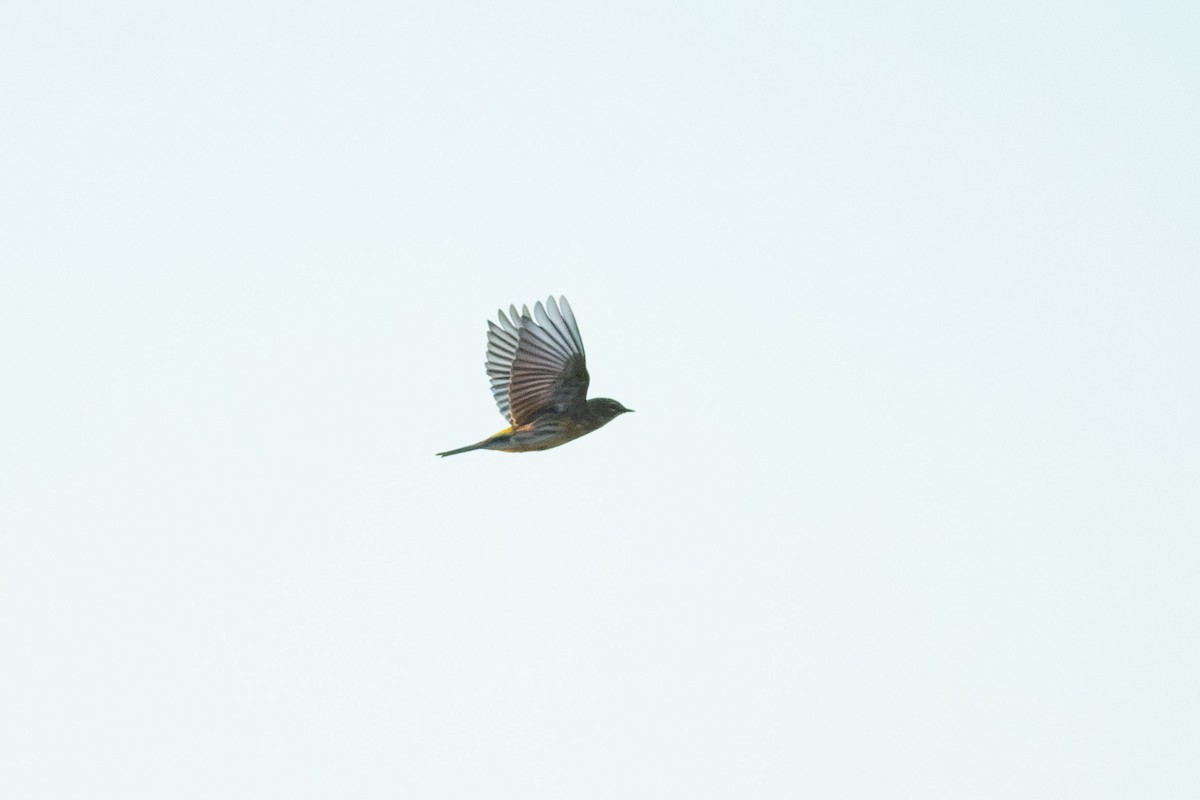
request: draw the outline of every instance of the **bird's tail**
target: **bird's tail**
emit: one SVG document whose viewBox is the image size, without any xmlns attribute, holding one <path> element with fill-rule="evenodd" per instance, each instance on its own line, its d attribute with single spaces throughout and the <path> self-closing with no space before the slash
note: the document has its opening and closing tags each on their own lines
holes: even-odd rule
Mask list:
<svg viewBox="0 0 1200 800">
<path fill-rule="evenodd" d="M 436 455 L 443 457 L 459 454 L 479 449 L 484 448 L 489 440 L 485 440 L 480 442 L 453 450 L 437 453 Z"/>
<path fill-rule="evenodd" d="M 443 457 L 462 453 L 480 449 L 487 449 L 500 450 L 507 449 L 506 445 L 513 439 L 513 429 L 510 427 L 499 432 L 486 439 L 471 445 L 456 449 L 436 454 Z"/>
</svg>

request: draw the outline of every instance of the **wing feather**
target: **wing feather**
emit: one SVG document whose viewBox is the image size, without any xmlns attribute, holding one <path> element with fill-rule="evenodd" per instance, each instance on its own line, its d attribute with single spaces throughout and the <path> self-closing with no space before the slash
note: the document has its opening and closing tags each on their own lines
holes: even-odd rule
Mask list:
<svg viewBox="0 0 1200 800">
<path fill-rule="evenodd" d="M 493 396 L 501 413 L 514 425 L 523 424 L 539 412 L 551 408 L 561 413 L 579 412 L 584 407 L 589 380 L 581 335 L 573 313 L 564 296 L 557 302 L 551 296 L 545 303 L 536 302 L 532 315 L 526 305 L 519 314 L 515 305 L 511 305 L 507 314 L 500 310 L 497 322 L 488 322 L 488 346 L 485 364 Z"/>
</svg>

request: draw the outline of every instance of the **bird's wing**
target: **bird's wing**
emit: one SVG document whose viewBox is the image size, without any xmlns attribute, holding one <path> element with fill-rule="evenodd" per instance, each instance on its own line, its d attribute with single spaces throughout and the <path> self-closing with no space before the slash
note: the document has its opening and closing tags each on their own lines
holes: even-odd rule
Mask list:
<svg viewBox="0 0 1200 800">
<path fill-rule="evenodd" d="M 500 311 L 498 324 L 489 321 L 487 368 L 493 394 L 501 413 L 514 425 L 524 424 L 536 413 L 548 407 L 563 412 L 582 409 L 589 382 L 583 345 L 576 320 L 565 298 L 561 298 L 561 307 L 551 296 L 545 307 L 539 301 L 531 316 L 526 306 L 520 315 L 514 306 L 510 306 L 509 317 Z"/>
</svg>

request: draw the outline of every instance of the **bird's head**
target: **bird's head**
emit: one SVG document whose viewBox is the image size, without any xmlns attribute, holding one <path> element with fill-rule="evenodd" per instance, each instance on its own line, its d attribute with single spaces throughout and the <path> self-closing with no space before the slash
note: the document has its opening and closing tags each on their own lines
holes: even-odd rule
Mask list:
<svg viewBox="0 0 1200 800">
<path fill-rule="evenodd" d="M 618 401 L 607 398 L 591 398 L 587 403 L 589 416 L 597 423 L 597 427 L 605 424 L 621 414 L 633 411 L 625 407 Z"/>
</svg>

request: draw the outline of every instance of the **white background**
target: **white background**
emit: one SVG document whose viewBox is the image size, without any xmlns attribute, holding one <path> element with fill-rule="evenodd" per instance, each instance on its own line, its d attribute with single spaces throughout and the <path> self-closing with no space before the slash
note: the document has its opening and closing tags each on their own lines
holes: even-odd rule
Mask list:
<svg viewBox="0 0 1200 800">
<path fill-rule="evenodd" d="M 0 796 L 15 798 L 1064 798 L 1200 797 L 1200 545 L 1200 325 L 1200 16 L 1194 3 L 863 3 L 179 4 L 7 3 L 0 21 Z M 503 428 L 483 373 L 486 318 L 553 293 L 570 297 L 588 349 L 593 391 L 638 410 L 593 435 L 548 453 L 432 456 Z"/>
</svg>

